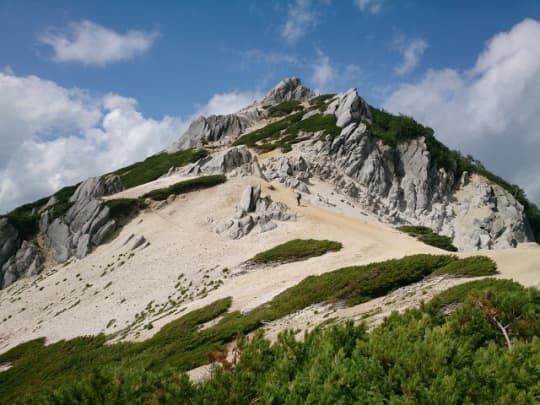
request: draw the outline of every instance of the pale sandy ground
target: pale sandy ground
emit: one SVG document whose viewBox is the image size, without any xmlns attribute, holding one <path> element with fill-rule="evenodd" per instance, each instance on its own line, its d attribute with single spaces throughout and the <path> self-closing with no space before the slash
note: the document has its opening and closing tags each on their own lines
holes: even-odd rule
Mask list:
<svg viewBox="0 0 540 405">
<path fill-rule="evenodd" d="M 99 247 L 88 257 L 49 269 L 39 276 L 19 281 L 5 290 L 0 290 L 0 352 L 33 338 L 44 336 L 51 342 L 78 336 L 120 331 L 134 322 L 137 313 L 143 313 L 142 321 L 129 330 L 127 338 L 138 340 L 151 336 L 164 324 L 193 309 L 206 305 L 221 297 L 233 296 L 232 310 L 247 311 L 270 300 L 275 295 L 312 274 L 318 274 L 349 265 L 361 264 L 418 253 L 443 253 L 370 218 L 353 217 L 303 202 L 302 207 L 296 207 L 295 193 L 275 183 L 274 191 L 263 185 L 263 194 L 286 203 L 299 214 L 297 222 L 278 222 L 278 229 L 265 233 L 253 233 L 243 239 L 234 241 L 223 238 L 213 231 L 216 222 L 230 217 L 246 184 L 264 184 L 258 177 L 232 178 L 225 184 L 181 196 L 161 210 L 144 212 L 124 227 L 114 240 Z M 380 318 L 390 310 L 413 305 L 452 284 L 466 280 L 443 280 L 419 289 L 413 294 L 404 294 L 391 305 L 386 297 L 352 308 L 336 310 L 314 307 L 268 326 L 268 332 L 271 337 L 284 328 L 305 329 L 333 317 L 358 319 L 375 310 Z M 336 239 L 344 244 L 342 251 L 301 262 L 287 264 L 276 267 L 251 269 L 244 274 L 241 264 L 257 253 L 293 238 Z M 540 286 L 540 247 L 531 245 L 509 250 L 481 252 L 497 260 L 502 277 L 512 278 L 528 286 Z M 138 236 L 143 235 L 151 244 L 145 248 L 130 250 L 133 239 L 124 244 L 131 234 Z M 213 291 L 218 279 L 224 283 Z M 144 329 L 151 321 L 153 326 L 151 330 Z M 146 192 L 150 186 L 137 190 Z M 135 196 L 139 194 L 122 194 L 122 196 Z M 172 183 L 181 180 L 168 178 Z"/>
</svg>

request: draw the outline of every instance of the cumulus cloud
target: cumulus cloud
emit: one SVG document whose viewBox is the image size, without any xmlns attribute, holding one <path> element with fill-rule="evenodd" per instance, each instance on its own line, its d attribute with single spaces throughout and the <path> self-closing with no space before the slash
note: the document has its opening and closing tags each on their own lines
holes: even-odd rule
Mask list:
<svg viewBox="0 0 540 405">
<path fill-rule="evenodd" d="M 242 107 L 252 101 L 256 94 L 236 92 L 229 94 L 218 94 L 211 98 L 208 104 L 199 107 L 194 115 L 185 120 L 178 117 L 166 116 L 159 120 L 144 117 L 138 109 L 136 100 L 115 94 L 93 95 L 79 89 L 67 89 L 53 82 L 34 76 L 22 77 L 0 72 L 0 143 L 0 214 L 16 206 L 50 194 L 66 185 L 74 184 L 92 175 L 99 175 L 142 159 L 167 147 L 185 131 L 191 118 L 201 114 L 223 114 Z"/>
<path fill-rule="evenodd" d="M 312 0 L 296 0 L 293 4 L 289 5 L 288 11 L 287 20 L 281 32 L 282 37 L 288 42 L 293 43 L 297 41 L 301 38 L 316 25 L 316 15 L 312 7 Z"/>
<path fill-rule="evenodd" d="M 57 62 L 77 62 L 87 65 L 104 65 L 130 59 L 147 51 L 153 44 L 158 36 L 158 32 L 148 32 L 136 30 L 130 30 L 122 34 L 87 20 L 69 24 L 65 30 L 50 30 L 37 37 L 40 42 L 51 47 L 53 51 L 53 60 Z"/>
<path fill-rule="evenodd" d="M 317 49 L 317 57 L 305 65 L 311 70 L 311 74 L 309 82 L 316 93 L 322 93 L 334 91 L 340 91 L 349 86 L 357 84 L 361 81 L 362 71 L 359 66 L 352 64 L 345 65 L 333 62 L 329 56 L 321 50 Z"/>
<path fill-rule="evenodd" d="M 335 70 L 331 64 L 330 59 L 326 54 L 319 50 L 317 52 L 318 56 L 317 60 L 313 66 L 313 73 L 311 79 L 315 86 L 315 91 L 319 92 L 327 88 L 328 85 L 334 80 L 335 74 Z"/>
<path fill-rule="evenodd" d="M 361 11 L 366 12 L 372 14 L 377 14 L 381 11 L 384 0 L 354 0 L 354 3 Z"/>
<path fill-rule="evenodd" d="M 434 128 L 438 137 L 446 144 L 478 158 L 490 169 L 510 181 L 521 185 L 535 202 L 540 202 L 540 166 L 537 159 L 540 149 L 540 66 L 540 21 L 526 19 L 513 27 L 510 31 L 497 34 L 489 40 L 473 66 L 469 70 L 461 72 L 453 69 L 429 70 L 419 82 L 401 85 L 384 103 L 385 109 L 410 115 Z"/>
<path fill-rule="evenodd" d="M 394 73 L 400 76 L 409 73 L 417 67 L 424 52 L 427 49 L 428 45 L 426 41 L 420 38 L 409 39 L 401 38 L 396 41 L 396 47 L 401 54 L 403 59 L 401 63 L 394 68 Z"/>
<path fill-rule="evenodd" d="M 262 98 L 263 94 L 258 92 L 242 92 L 234 91 L 232 92 L 213 95 L 206 105 L 199 107 L 197 114 L 206 116 L 210 115 L 229 114 L 233 113 L 252 103 L 256 100 Z"/>
</svg>

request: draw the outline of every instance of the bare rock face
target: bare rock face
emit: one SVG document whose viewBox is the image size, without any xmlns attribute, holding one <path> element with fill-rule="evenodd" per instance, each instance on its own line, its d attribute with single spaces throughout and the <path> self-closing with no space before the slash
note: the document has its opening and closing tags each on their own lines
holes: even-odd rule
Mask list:
<svg viewBox="0 0 540 405">
<path fill-rule="evenodd" d="M 70 200 L 74 203 L 64 216 L 55 219 L 52 223 L 48 224 L 48 212 L 43 213 L 40 222 L 40 226 L 48 239 L 52 254 L 56 261 L 63 262 L 74 256 L 80 258 L 84 257 L 91 252 L 92 248 L 97 246 L 116 230 L 116 221 L 109 216 L 109 208 L 100 201 L 97 197 L 118 192 L 123 189 L 121 180 L 116 174 L 100 178 L 96 177 L 87 179 L 77 189 Z"/>
<path fill-rule="evenodd" d="M 247 128 L 255 123 L 263 117 L 262 112 L 257 112 L 259 111 L 255 108 L 248 113 L 242 113 L 223 115 L 214 115 L 207 117 L 200 116 L 192 122 L 186 131 L 167 151 L 171 153 L 181 150 L 203 147 L 207 142 L 224 141 L 233 136 L 237 136 L 243 133 Z"/>
<path fill-rule="evenodd" d="M 217 233 L 231 239 L 239 239 L 248 235 L 252 230 L 256 229 L 260 232 L 266 232 L 277 228 L 275 221 L 287 221 L 296 219 L 296 214 L 285 204 L 278 202 L 274 202 L 268 197 L 262 199 L 260 186 L 248 186 L 241 195 L 240 202 L 236 210 L 231 219 L 226 220 L 219 224 L 215 229 Z"/>
<path fill-rule="evenodd" d="M 259 102 L 262 106 L 277 104 L 287 101 L 295 100 L 300 101 L 305 101 L 315 96 L 315 93 L 303 86 L 301 80 L 295 77 L 282 80 Z"/>
<path fill-rule="evenodd" d="M 292 189 L 308 194 L 310 193 L 308 185 L 309 183 L 309 178 L 311 175 L 308 162 L 301 156 L 295 156 L 291 157 L 285 157 L 277 159 L 270 159 L 264 168 L 266 177 L 270 180 L 275 180 L 280 182 Z"/>
<path fill-rule="evenodd" d="M 0 218 L 0 267 L 16 252 L 20 243 L 20 239 L 16 230 L 9 222 L 7 218 Z"/>
<path fill-rule="evenodd" d="M 244 144 L 239 146 L 231 147 L 208 156 L 189 166 L 180 172 L 186 175 L 197 175 L 226 174 L 230 176 L 245 175 L 259 175 L 261 171 L 258 165 L 257 159 Z"/>
<path fill-rule="evenodd" d="M 28 277 L 39 274 L 42 270 L 42 258 L 38 248 L 32 243 L 23 240 L 21 247 L 17 251 L 15 255 L 11 256 L 9 260 L 3 265 L 1 271 L 3 275 L 3 279 L 0 284 L 0 288 L 6 288 L 18 279 L 24 277 Z"/>
<path fill-rule="evenodd" d="M 341 133 L 333 139 L 322 141 L 308 141 L 295 145 L 293 152 L 267 161 L 263 170 L 266 176 L 305 193 L 309 192 L 310 178 L 314 177 L 334 185 L 335 191 L 385 222 L 392 224 L 411 224 L 427 226 L 437 232 L 452 238 L 455 246 L 462 250 L 515 247 L 518 243 L 535 241 L 521 205 L 514 197 L 499 186 L 479 176 L 464 173 L 461 178 L 455 178 L 455 173 L 433 165 L 429 150 L 423 137 L 404 142 L 394 147 L 385 145 L 371 134 L 367 125 L 371 119 L 368 106 L 353 89 L 336 96 L 330 103 L 325 113 L 335 114 L 338 126 L 342 127 Z"/>
<path fill-rule="evenodd" d="M 225 144 L 229 143 L 237 137 L 243 134 L 247 129 L 265 118 L 266 112 L 263 106 L 277 104 L 286 101 L 294 100 L 303 101 L 316 95 L 311 90 L 303 86 L 299 78 L 288 78 L 279 83 L 261 100 L 233 114 L 221 115 L 212 115 L 208 117 L 201 116 L 194 120 L 183 135 L 166 150 L 170 153 L 192 148 L 199 148 L 210 142 L 219 142 Z"/>
<path fill-rule="evenodd" d="M 93 177 L 89 178 L 80 184 L 70 199 L 70 202 L 78 202 L 87 201 L 91 199 L 115 193 L 123 190 L 122 182 L 119 176 L 115 175 L 110 175 L 103 177 Z"/>
<path fill-rule="evenodd" d="M 337 119 L 337 126 L 342 128 L 350 124 L 350 123 L 359 121 L 363 117 L 371 119 L 370 111 L 366 102 L 358 96 L 356 89 L 352 88 L 346 92 L 338 95 L 328 106 L 324 114 L 334 114 Z"/>
</svg>

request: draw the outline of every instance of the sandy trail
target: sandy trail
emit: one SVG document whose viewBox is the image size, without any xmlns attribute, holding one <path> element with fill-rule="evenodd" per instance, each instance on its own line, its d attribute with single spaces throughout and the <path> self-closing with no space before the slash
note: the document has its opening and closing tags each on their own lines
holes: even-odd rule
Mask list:
<svg viewBox="0 0 540 405">
<path fill-rule="evenodd" d="M 266 302 L 279 293 L 311 274 L 318 274 L 351 265 L 361 264 L 418 253 L 443 253 L 370 218 L 356 218 L 303 202 L 301 207 L 296 207 L 295 193 L 276 183 L 273 191 L 259 177 L 230 178 L 225 184 L 181 196 L 160 210 L 145 211 L 123 228 L 115 239 L 99 247 L 89 256 L 81 260 L 74 260 L 47 270 L 38 276 L 21 280 L 4 290 L 0 290 L 0 352 L 30 339 L 45 336 L 49 342 L 85 335 L 116 332 L 133 325 L 126 338 L 140 340 L 151 336 L 163 325 L 189 311 L 203 306 L 223 297 L 233 296 L 232 310 L 246 311 Z M 296 222 L 278 222 L 277 229 L 264 233 L 253 232 L 242 240 L 228 240 L 216 234 L 213 229 L 218 222 L 231 216 L 247 184 L 263 184 L 263 194 L 287 204 L 299 214 Z M 342 242 L 345 247 L 340 251 L 301 262 L 253 269 L 242 275 L 241 264 L 259 252 L 294 238 L 330 239 Z M 540 285 L 540 247 L 531 245 L 509 250 L 481 252 L 498 261 L 501 277 L 512 278 L 526 285 Z M 172 175 L 139 188 L 128 190 L 111 197 L 135 197 L 155 187 L 162 187 L 183 179 Z M 150 245 L 143 249 L 131 250 L 132 236 L 144 236 Z M 142 321 L 133 326 L 137 313 Z M 151 322 L 154 329 L 144 329 Z M 293 327 L 290 322 L 281 327 Z"/>
</svg>

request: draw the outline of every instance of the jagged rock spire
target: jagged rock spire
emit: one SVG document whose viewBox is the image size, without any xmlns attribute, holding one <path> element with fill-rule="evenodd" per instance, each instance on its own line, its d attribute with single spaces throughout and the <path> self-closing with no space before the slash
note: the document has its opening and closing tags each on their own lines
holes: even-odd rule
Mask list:
<svg viewBox="0 0 540 405">
<path fill-rule="evenodd" d="M 269 105 L 276 104 L 292 100 L 303 101 L 315 96 L 315 93 L 308 88 L 302 85 L 302 83 L 300 79 L 296 77 L 287 78 L 278 83 L 259 103 L 264 106 Z"/>
</svg>

